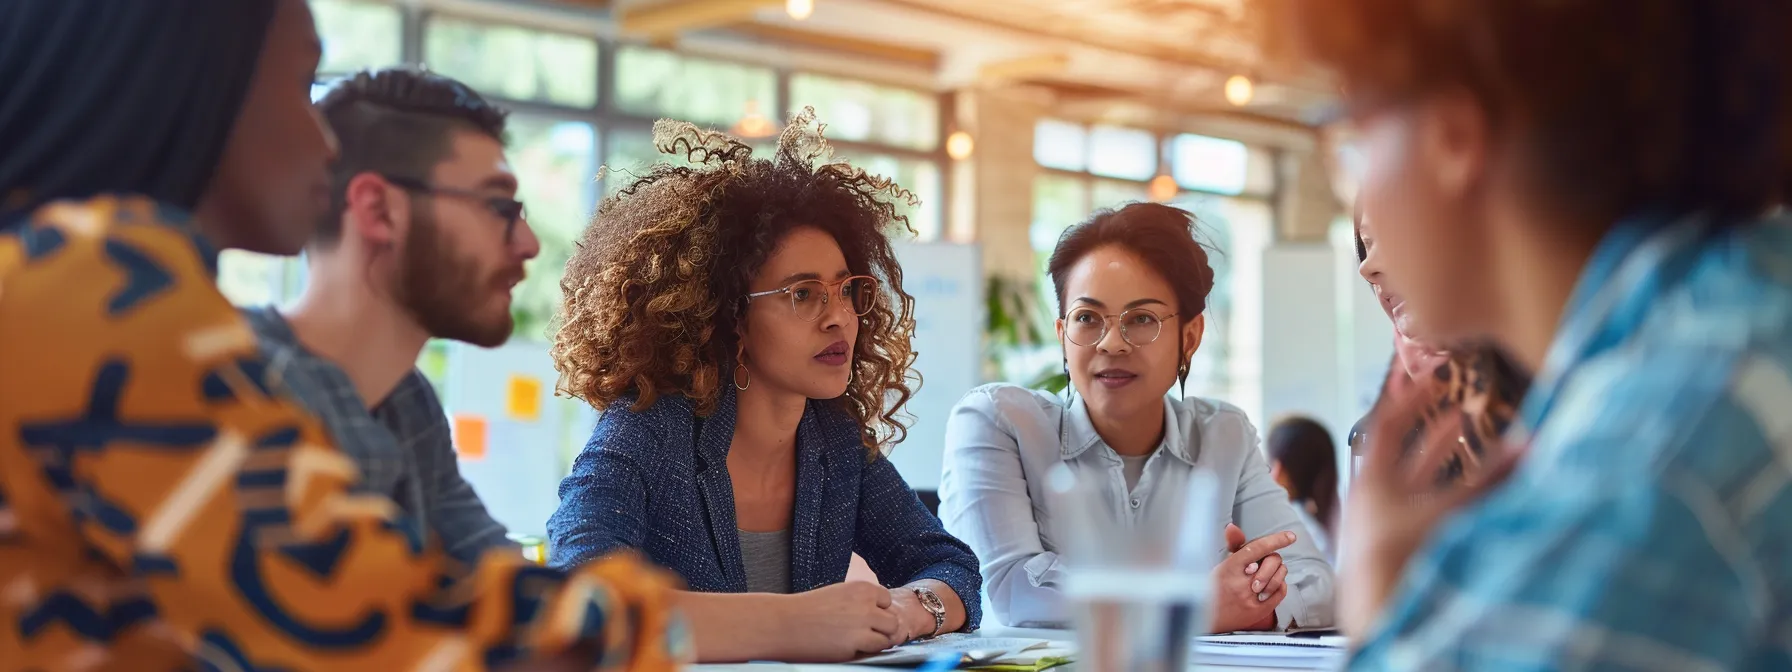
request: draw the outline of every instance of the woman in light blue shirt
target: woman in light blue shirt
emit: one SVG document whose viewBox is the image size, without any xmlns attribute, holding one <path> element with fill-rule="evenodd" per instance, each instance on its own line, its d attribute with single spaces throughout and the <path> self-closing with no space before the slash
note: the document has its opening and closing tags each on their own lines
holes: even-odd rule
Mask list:
<svg viewBox="0 0 1792 672">
<path fill-rule="evenodd" d="M 1178 505 L 1191 477 L 1199 470 L 1211 471 L 1220 481 L 1220 510 L 1227 512 L 1229 554 L 1215 566 L 1215 631 L 1330 626 L 1334 577 L 1259 452 L 1257 432 L 1241 410 L 1219 401 L 1168 397 L 1170 387 L 1186 380 L 1188 363 L 1203 337 L 1205 300 L 1214 282 L 1204 249 L 1194 241 L 1194 216 L 1166 205 L 1142 203 L 1100 213 L 1066 231 L 1050 259 L 1049 269 L 1060 304 L 1058 331 L 1074 395 L 1069 403 L 1057 395 L 1006 384 L 987 385 L 970 392 L 953 411 L 947 426 L 940 513 L 948 530 L 976 550 L 986 587 L 988 612 L 1004 626 L 1050 626 L 1068 621 L 1061 596 L 1065 572 L 1059 556 L 1065 521 L 1045 492 L 1046 474 L 1061 464 L 1098 489 L 1110 516 L 1125 525 L 1142 521 L 1157 508 Z"/>
</svg>

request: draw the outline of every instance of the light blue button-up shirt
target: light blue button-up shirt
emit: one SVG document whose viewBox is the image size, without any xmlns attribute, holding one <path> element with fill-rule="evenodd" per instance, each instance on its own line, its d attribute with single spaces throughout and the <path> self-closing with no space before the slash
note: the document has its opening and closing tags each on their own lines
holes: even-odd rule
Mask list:
<svg viewBox="0 0 1792 672">
<path fill-rule="evenodd" d="M 1283 489 L 1271 477 L 1253 426 L 1241 410 L 1225 403 L 1200 398 L 1165 399 L 1165 440 L 1151 455 L 1136 487 L 1128 491 L 1121 459 L 1096 432 L 1080 400 L 1068 405 L 1055 395 L 997 383 L 972 390 L 953 410 L 946 429 L 940 513 L 948 531 L 970 545 L 978 556 L 986 590 L 988 612 L 1001 625 L 1044 627 L 1063 625 L 1070 619 L 1060 596 L 1066 573 L 1058 555 L 1066 529 L 1045 489 L 1046 475 L 1060 464 L 1067 465 L 1080 482 L 1094 483 L 1112 519 L 1131 525 L 1147 520 L 1157 508 L 1179 505 L 1192 476 L 1200 470 L 1212 471 L 1219 485 L 1217 530 L 1229 522 L 1238 524 L 1250 539 L 1291 529 L 1299 539 L 1282 553 L 1288 568 L 1288 594 L 1277 609 L 1278 622 L 1285 627 L 1291 620 L 1304 627 L 1324 627 L 1333 622 L 1333 570 L 1312 542 Z"/>
</svg>

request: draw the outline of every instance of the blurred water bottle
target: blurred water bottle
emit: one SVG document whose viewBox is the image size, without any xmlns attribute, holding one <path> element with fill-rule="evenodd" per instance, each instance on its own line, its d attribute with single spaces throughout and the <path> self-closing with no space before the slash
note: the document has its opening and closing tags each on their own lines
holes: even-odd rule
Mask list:
<svg viewBox="0 0 1792 672">
<path fill-rule="evenodd" d="M 1064 593 L 1076 626 L 1079 648 L 1078 669 L 1093 672 L 1182 672 L 1188 668 L 1193 638 L 1206 632 L 1211 615 L 1211 568 L 1223 549 L 1222 531 L 1218 523 L 1216 480 L 1207 472 L 1197 473 L 1184 493 L 1158 492 L 1147 516 L 1134 525 L 1114 511 L 1091 484 L 1079 482 L 1069 470 L 1061 467 L 1048 478 L 1048 488 L 1059 501 L 1054 508 L 1065 513 L 1067 537 L 1060 550 L 1068 571 Z"/>
</svg>

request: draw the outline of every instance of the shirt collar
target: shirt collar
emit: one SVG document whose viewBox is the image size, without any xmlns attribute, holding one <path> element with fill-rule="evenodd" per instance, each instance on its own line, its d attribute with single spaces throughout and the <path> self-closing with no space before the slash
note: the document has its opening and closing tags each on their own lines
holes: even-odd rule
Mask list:
<svg viewBox="0 0 1792 672">
<path fill-rule="evenodd" d="M 1082 396 L 1077 394 L 1071 394 L 1071 399 L 1063 411 L 1063 435 L 1060 440 L 1063 459 L 1072 460 L 1096 445 L 1107 447 L 1093 425 Z M 1200 437 L 1189 425 L 1196 424 L 1191 417 L 1184 417 L 1178 413 L 1178 404 L 1166 394 L 1162 400 L 1164 407 L 1164 438 L 1159 446 L 1163 451 L 1192 466 L 1199 451 Z"/>
<path fill-rule="evenodd" d="M 1651 211 L 1621 220 L 1601 241 L 1584 267 L 1564 311 L 1562 322 L 1521 406 L 1514 432 L 1521 441 L 1536 431 L 1559 393 L 1563 375 L 1580 361 L 1622 342 L 1637 326 L 1667 279 L 1672 260 L 1699 242 L 1710 231 L 1712 220 L 1707 215 Z"/>
</svg>

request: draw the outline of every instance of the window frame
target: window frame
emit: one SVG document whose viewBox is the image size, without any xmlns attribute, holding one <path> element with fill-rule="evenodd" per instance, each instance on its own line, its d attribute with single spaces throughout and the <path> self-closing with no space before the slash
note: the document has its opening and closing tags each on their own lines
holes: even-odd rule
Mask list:
<svg viewBox="0 0 1792 672">
<path fill-rule="evenodd" d="M 839 157 L 879 154 L 907 162 L 916 161 L 933 163 L 940 177 L 937 193 L 925 198 L 921 207 L 931 210 L 937 224 L 936 239 L 945 239 L 952 196 L 951 162 L 943 147 L 949 130 L 950 95 L 899 84 L 818 71 L 795 69 L 776 64 L 665 47 L 637 40 L 618 39 L 581 26 L 570 28 L 530 16 L 498 16 L 481 10 L 489 6 L 496 11 L 501 3 L 479 1 L 442 6 L 432 2 L 417 3 L 394 0 L 355 0 L 395 8 L 399 14 L 400 65 L 423 65 L 428 26 L 432 18 L 441 17 L 482 24 L 512 26 L 529 30 L 572 35 L 595 42 L 597 89 L 596 102 L 589 107 L 488 95 L 515 114 L 548 122 L 567 121 L 587 124 L 593 129 L 591 153 L 597 166 L 605 165 L 613 143 L 620 135 L 648 133 L 659 115 L 634 113 L 622 110 L 617 104 L 617 59 L 624 46 L 655 49 L 693 58 L 725 62 L 770 70 L 775 84 L 774 97 L 764 109 L 769 116 L 792 108 L 791 78 L 803 72 L 917 92 L 938 102 L 940 113 L 936 116 L 935 147 L 930 150 L 871 142 L 859 142 L 829 139 Z M 278 271 L 269 274 L 276 280 L 266 292 L 278 304 L 296 298 L 304 283 L 304 266 L 297 257 L 280 259 Z M 610 189 L 608 176 L 594 185 L 586 207 L 594 212 Z M 320 72 L 317 83 L 326 84 L 351 72 Z M 517 332 L 519 338 L 534 338 L 540 335 Z"/>
</svg>

